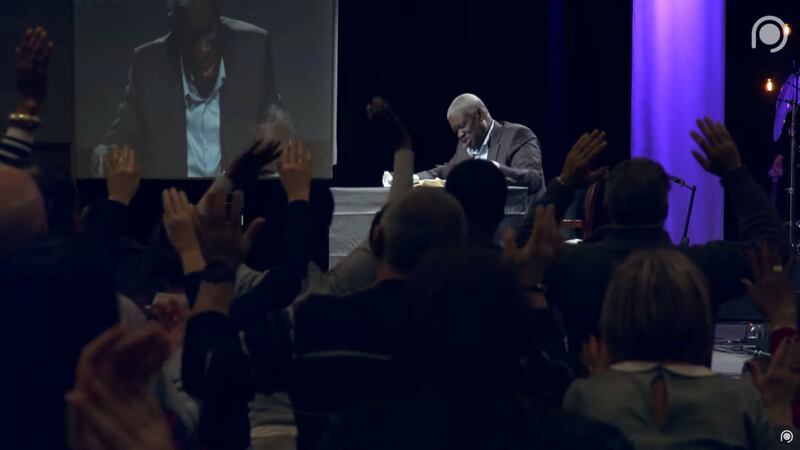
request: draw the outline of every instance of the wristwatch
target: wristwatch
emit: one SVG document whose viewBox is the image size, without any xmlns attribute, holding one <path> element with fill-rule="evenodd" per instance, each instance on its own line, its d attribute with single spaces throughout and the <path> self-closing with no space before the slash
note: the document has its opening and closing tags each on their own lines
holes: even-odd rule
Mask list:
<svg viewBox="0 0 800 450">
<path fill-rule="evenodd" d="M 236 278 L 236 272 L 225 263 L 221 261 L 214 261 L 207 265 L 203 272 L 202 281 L 213 284 L 218 284 L 230 282 L 234 282 Z"/>
</svg>

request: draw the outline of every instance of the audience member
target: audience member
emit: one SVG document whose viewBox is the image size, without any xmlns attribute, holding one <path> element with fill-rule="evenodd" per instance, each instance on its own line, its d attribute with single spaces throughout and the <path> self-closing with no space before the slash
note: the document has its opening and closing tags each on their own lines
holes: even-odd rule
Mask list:
<svg viewBox="0 0 800 450">
<path fill-rule="evenodd" d="M 800 362 L 800 342 L 792 336 L 780 345 L 765 376 L 757 369 L 752 380 L 726 378 L 711 371 L 710 366 L 714 331 L 709 298 L 709 286 L 702 272 L 680 251 L 668 249 L 654 249 L 634 253 L 617 269 L 606 291 L 602 315 L 602 342 L 606 345 L 611 365 L 609 369 L 587 380 L 576 380 L 563 401 L 566 409 L 618 427 L 639 448 L 778 448 L 780 431 L 792 427 L 791 402 L 800 384 L 800 374 L 793 370 Z M 772 291 L 774 295 L 784 296 L 789 293 Z"/>
<path fill-rule="evenodd" d="M 474 242 L 493 245 L 497 229 L 504 216 L 508 188 L 502 173 L 491 163 L 481 160 L 468 160 L 454 167 L 447 179 L 446 190 L 458 200 L 464 210 L 468 225 L 468 240 Z"/>
<path fill-rule="evenodd" d="M 53 47 L 44 28 L 26 30 L 13 62 L 20 99 L 0 145 L 0 290 L 10 320 L 2 330 L 12 371 L 5 390 L 13 411 L 7 440 L 21 447 L 82 450 L 119 449 L 244 449 L 254 447 L 255 425 L 277 425 L 285 435 L 264 448 L 335 449 L 714 448 L 781 448 L 779 433 L 800 424 L 800 340 L 797 329 L 797 303 L 783 227 L 769 201 L 742 166 L 736 146 L 724 126 L 709 119 L 698 121 L 696 161 L 722 181 L 739 225 L 739 239 L 676 249 L 662 227 L 668 212 L 669 177 L 658 163 L 644 159 L 627 160 L 611 170 L 590 168 L 606 145 L 604 132 L 585 133 L 569 152 L 561 173 L 518 231 L 505 231 L 502 251 L 493 243 L 503 216 L 508 179 L 544 193 L 538 162 L 505 148 L 522 135 L 523 148 L 539 145 L 527 130 L 493 121 L 477 96 L 460 96 L 447 114 L 462 141 L 457 158 L 478 159 L 434 170 L 448 175 L 447 189 L 412 188 L 414 154 L 411 135 L 385 99 L 374 97 L 367 108 L 368 118 L 381 126 L 395 160 L 389 200 L 375 217 L 363 244 L 329 270 L 319 244 L 331 223 L 333 202 L 326 187 L 319 214 L 312 213 L 311 157 L 299 140 L 257 142 L 234 161 L 194 207 L 184 191 L 169 188 L 162 193 L 163 218 L 158 238 L 146 244 L 126 235 L 141 176 L 132 148 L 115 148 L 104 157 L 107 196 L 89 205 L 78 221 L 76 184 L 68 175 L 37 165 L 32 150 L 41 107 L 47 96 L 47 69 Z M 772 358 L 749 361 L 741 379 L 726 378 L 710 371 L 715 307 L 745 291 L 770 322 Z M 268 271 L 258 272 L 244 263 L 266 254 L 251 245 L 266 221 L 260 217 L 241 227 L 242 189 L 275 163 L 287 198 L 282 245 Z M 564 245 L 557 223 L 577 191 L 606 176 L 603 203 L 612 222 L 578 245 Z M 286 415 L 248 420 L 248 414 L 278 402 Z M 251 401 L 281 394 L 284 400 L 272 398 L 254 409 Z M 592 376 L 575 381 L 575 368 Z"/>
<path fill-rule="evenodd" d="M 652 248 L 672 248 L 673 244 L 663 227 L 668 211 L 667 195 L 670 183 L 668 176 L 657 162 L 645 159 L 633 159 L 621 163 L 612 170 L 606 183 L 605 206 L 613 223 L 594 231 L 590 239 L 577 245 L 565 247 L 559 254 L 545 278 L 550 300 L 560 311 L 564 319 L 573 364 L 577 367 L 581 345 L 597 332 L 605 289 L 616 265 L 634 250 Z M 708 118 L 696 121 L 701 134 L 692 131 L 692 136 L 702 151 L 693 154 L 707 172 L 720 177 L 727 197 L 736 200 L 731 202 L 733 216 L 738 220 L 740 234 L 737 241 L 719 241 L 679 249 L 708 277 L 712 312 L 721 303 L 741 295 L 743 290 L 740 279 L 749 277 L 750 271 L 744 249 L 756 242 L 764 241 L 781 243 L 782 254 L 787 254 L 784 226 L 767 196 L 742 165 L 737 147 L 723 125 Z M 606 173 L 604 168 L 593 171 L 589 167 L 606 145 L 605 134 L 595 130 L 582 136 L 568 154 L 562 173 L 551 185 L 541 203 L 554 203 L 559 218 L 570 204 L 576 188 L 590 184 Z M 532 222 L 530 215 L 520 230 L 519 239 L 527 238 Z"/>
<path fill-rule="evenodd" d="M 443 248 L 411 271 L 408 281 L 409 291 L 415 293 L 408 305 L 408 318 L 404 324 L 404 345 L 397 358 L 411 378 L 419 380 L 416 389 L 349 410 L 336 421 L 324 438 L 321 449 L 483 449 L 572 448 L 621 449 L 630 448 L 623 436 L 611 427 L 578 417 L 549 411 L 525 392 L 522 361 L 528 352 L 529 325 L 525 319 L 528 306 L 515 274 L 506 264 L 499 253 L 482 245 Z"/>
</svg>

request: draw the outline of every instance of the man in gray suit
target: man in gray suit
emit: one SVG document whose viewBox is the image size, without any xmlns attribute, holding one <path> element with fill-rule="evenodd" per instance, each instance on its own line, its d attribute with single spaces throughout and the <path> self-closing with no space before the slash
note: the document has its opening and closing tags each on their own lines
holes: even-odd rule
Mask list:
<svg viewBox="0 0 800 450">
<path fill-rule="evenodd" d="M 143 177 L 158 178 L 214 177 L 253 142 L 256 128 L 278 112 L 269 35 L 265 30 L 240 21 L 222 17 L 216 0 L 167 0 L 171 33 L 135 49 L 124 100 L 121 104 L 119 114 L 104 141 L 105 146 L 128 144 L 136 150 Z M 95 156 L 102 156 L 102 150 L 95 150 Z"/>
<path fill-rule="evenodd" d="M 480 98 L 472 94 L 462 94 L 454 99 L 448 110 L 447 119 L 453 131 L 459 139 L 455 154 L 447 164 L 417 174 L 420 179 L 445 178 L 457 164 L 470 159 L 485 159 L 495 164 L 505 177 L 509 184 L 528 187 L 530 196 L 537 198 L 544 193 L 545 187 L 540 146 L 536 135 L 528 128 L 522 125 L 508 122 L 502 122 L 493 120 L 487 108 Z"/>
</svg>

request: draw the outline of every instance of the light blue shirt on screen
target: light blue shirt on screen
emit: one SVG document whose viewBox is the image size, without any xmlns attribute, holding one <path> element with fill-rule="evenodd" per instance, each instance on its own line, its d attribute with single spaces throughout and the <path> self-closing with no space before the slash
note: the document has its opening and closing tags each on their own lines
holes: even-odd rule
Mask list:
<svg viewBox="0 0 800 450">
<path fill-rule="evenodd" d="M 220 129 L 220 91 L 226 80 L 224 60 L 221 60 L 216 83 L 211 93 L 206 97 L 201 96 L 194 83 L 190 82 L 189 77 L 181 61 L 184 95 L 186 110 L 187 156 L 188 177 L 216 177 L 220 172 L 221 152 Z"/>
</svg>

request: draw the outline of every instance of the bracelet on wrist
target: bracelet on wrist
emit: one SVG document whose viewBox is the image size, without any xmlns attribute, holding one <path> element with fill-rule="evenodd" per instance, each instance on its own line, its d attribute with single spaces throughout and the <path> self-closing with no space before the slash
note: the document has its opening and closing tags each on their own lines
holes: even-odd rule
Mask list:
<svg viewBox="0 0 800 450">
<path fill-rule="evenodd" d="M 8 124 L 19 127 L 28 130 L 34 130 L 39 127 L 42 123 L 41 118 L 38 116 L 26 113 L 12 112 L 8 117 Z"/>
</svg>

